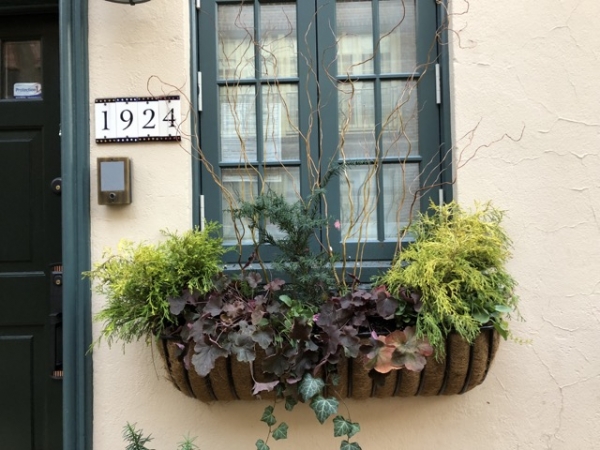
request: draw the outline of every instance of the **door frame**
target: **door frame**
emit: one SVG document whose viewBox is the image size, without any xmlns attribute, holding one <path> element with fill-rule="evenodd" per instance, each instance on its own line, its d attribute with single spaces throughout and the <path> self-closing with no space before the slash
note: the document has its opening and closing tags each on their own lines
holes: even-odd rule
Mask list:
<svg viewBox="0 0 600 450">
<path fill-rule="evenodd" d="M 87 0 L 7 0 L 0 7 L 1 15 L 52 12 L 59 12 L 60 90 L 61 126 L 62 215 L 63 301 L 63 450 L 92 450 L 92 358 L 87 352 L 92 341 L 91 322 L 91 295 L 89 282 L 81 278 L 81 273 L 90 268 L 90 170 L 88 62 L 88 11 Z"/>
<path fill-rule="evenodd" d="M 88 44 L 88 1 L 74 0 L 59 0 L 59 7 L 61 116 L 62 194 L 63 304 L 63 365 L 64 369 L 63 390 L 63 450 L 92 450 L 92 359 L 88 351 L 92 341 L 91 322 L 91 296 L 89 282 L 81 278 L 81 273 L 90 268 L 90 176 Z"/>
</svg>

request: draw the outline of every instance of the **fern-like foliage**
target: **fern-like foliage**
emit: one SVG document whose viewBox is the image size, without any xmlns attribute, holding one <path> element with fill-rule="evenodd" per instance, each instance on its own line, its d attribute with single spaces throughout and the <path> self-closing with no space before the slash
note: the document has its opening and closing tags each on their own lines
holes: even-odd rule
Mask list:
<svg viewBox="0 0 600 450">
<path fill-rule="evenodd" d="M 132 424 L 127 423 L 123 430 L 123 438 L 127 444 L 126 450 L 153 450 L 146 447 L 146 444 L 153 440 L 151 436 L 152 435 L 144 436 L 143 430 L 137 430 L 135 424 L 131 425 Z"/>
<path fill-rule="evenodd" d="M 514 293 L 515 281 L 507 271 L 505 266 L 510 256 L 510 240 L 501 225 L 503 213 L 489 204 L 478 206 L 474 212 L 465 211 L 455 202 L 438 207 L 432 204 L 430 213 L 421 215 L 408 229 L 414 240 L 397 255 L 390 270 L 376 281 L 387 286 L 392 294 L 397 295 L 404 289 L 419 295 L 422 306 L 417 318 L 417 336 L 427 338 L 441 356 L 444 352 L 443 342 L 450 331 L 456 331 L 471 343 L 476 337 L 482 324 L 490 322 L 506 337 L 507 330 L 504 315 L 516 309 L 518 300 Z"/>
<path fill-rule="evenodd" d="M 213 279 L 222 269 L 222 256 L 225 251 L 222 246 L 222 240 L 218 235 L 219 225 L 210 222 L 203 230 L 190 230 L 181 234 L 165 232 L 166 240 L 157 244 L 134 244 L 128 241 L 120 241 L 116 254 L 111 252 L 104 255 L 105 260 L 84 275 L 96 281 L 96 291 L 105 295 L 108 302 L 96 316 L 96 320 L 104 322 L 102 337 L 110 344 L 115 340 L 120 340 L 124 343 L 161 334 L 163 329 L 176 321 L 170 312 L 168 298 L 181 296 L 184 289 L 201 294 L 208 293 L 213 287 Z"/>
<path fill-rule="evenodd" d="M 143 430 L 136 429 L 136 425 L 134 424 L 127 423 L 123 430 L 123 438 L 128 445 L 125 450 L 154 450 L 145 446 L 154 439 L 150 436 L 152 435 L 145 436 Z M 177 450 L 199 450 L 198 446 L 194 444 L 195 438 L 186 437 L 182 442 L 178 444 Z"/>
</svg>

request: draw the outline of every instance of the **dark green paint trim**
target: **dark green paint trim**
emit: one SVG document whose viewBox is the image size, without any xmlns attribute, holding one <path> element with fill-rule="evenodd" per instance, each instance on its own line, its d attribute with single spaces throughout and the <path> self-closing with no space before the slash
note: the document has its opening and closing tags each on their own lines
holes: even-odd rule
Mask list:
<svg viewBox="0 0 600 450">
<path fill-rule="evenodd" d="M 454 194 L 453 154 L 447 154 L 452 151 L 453 142 L 452 138 L 451 117 L 450 72 L 450 66 L 448 36 L 448 0 L 444 0 L 442 5 L 438 5 L 438 29 L 441 29 L 440 37 L 438 43 L 438 51 L 440 62 L 441 101 L 440 122 L 441 180 L 443 186 L 444 198 L 445 203 L 453 200 Z"/>
<path fill-rule="evenodd" d="M 197 150 L 199 147 L 199 138 L 198 134 L 199 124 L 199 109 L 198 95 L 199 91 L 198 86 L 198 73 L 199 69 L 198 52 L 198 25 L 196 4 L 195 0 L 189 0 L 190 16 L 190 39 L 191 43 L 190 47 L 191 51 L 190 58 L 190 76 L 191 84 L 190 88 L 192 113 L 191 116 L 191 151 L 190 149 L 192 168 L 192 218 L 194 226 L 201 226 L 200 196 L 201 194 L 201 162 Z"/>
<path fill-rule="evenodd" d="M 82 272 L 89 269 L 90 261 L 89 125 L 88 58 L 88 13 L 86 1 L 72 0 L 60 0 L 59 7 L 60 40 L 62 151 L 62 179 L 63 263 L 64 267 L 63 282 L 63 337 L 64 347 L 63 418 L 64 450 L 92 450 L 92 358 L 87 352 L 91 339 L 91 297 L 89 283 L 80 276 Z"/>
</svg>

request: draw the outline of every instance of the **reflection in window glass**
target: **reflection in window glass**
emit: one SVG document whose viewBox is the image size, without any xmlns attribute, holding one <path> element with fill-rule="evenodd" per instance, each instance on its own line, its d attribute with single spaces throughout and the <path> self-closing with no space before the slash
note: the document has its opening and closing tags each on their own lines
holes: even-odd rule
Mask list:
<svg viewBox="0 0 600 450">
<path fill-rule="evenodd" d="M 378 196 L 377 187 L 377 175 L 375 166 L 368 166 L 348 167 L 340 175 L 340 208 L 341 216 L 340 220 L 342 237 L 342 241 L 361 241 L 377 239 L 377 213 L 376 209 Z"/>
<path fill-rule="evenodd" d="M 222 162 L 235 162 L 244 163 L 257 161 L 256 113 L 256 95 L 254 86 L 225 86 L 220 88 L 220 145 Z"/>
<path fill-rule="evenodd" d="M 375 121 L 374 98 L 374 87 L 372 82 L 345 82 L 338 84 L 339 114 L 339 133 L 343 138 L 343 145 L 340 151 L 342 159 L 351 158 L 358 158 L 371 157 L 375 156 L 375 134 L 374 125 Z"/>
<path fill-rule="evenodd" d="M 263 118 L 264 153 L 263 160 L 268 162 L 291 160 L 299 160 L 299 152 L 298 115 L 298 88 L 296 84 L 292 85 L 263 85 Z"/>
<path fill-rule="evenodd" d="M 293 77 L 297 76 L 297 47 L 296 24 L 296 5 L 292 3 L 275 3 L 263 5 L 261 9 L 260 44 L 261 54 L 261 72 L 263 76 L 271 78 L 278 77 Z"/>
<path fill-rule="evenodd" d="M 385 240 L 396 240 L 405 227 L 409 224 L 415 214 L 420 208 L 418 193 L 419 185 L 419 168 L 418 164 L 387 164 L 383 166 L 383 188 L 384 220 Z"/>
<path fill-rule="evenodd" d="M 372 4 L 370 0 L 351 1 L 343 0 L 338 0 L 336 7 L 336 34 L 338 42 L 338 56 L 337 65 L 339 74 L 347 74 L 354 75 L 374 73 L 373 62 L 373 35 Z"/>
<path fill-rule="evenodd" d="M 379 0 L 379 15 L 380 33 L 379 52 L 381 55 L 381 73 L 412 73 L 416 65 L 416 45 L 415 38 L 416 34 L 415 19 L 415 4 L 414 0 Z"/>
<path fill-rule="evenodd" d="M 238 243 L 238 239 L 245 244 L 253 242 L 252 236 L 246 220 L 239 222 L 232 219 L 231 211 L 239 206 L 239 201 L 249 201 L 256 197 L 258 193 L 258 174 L 251 169 L 247 170 L 233 169 L 223 169 L 221 178 L 223 186 L 222 193 L 223 223 L 223 237 L 226 244 Z"/>
<path fill-rule="evenodd" d="M 40 41 L 8 41 L 1 44 L 1 55 L 2 59 L 0 80 L 1 84 L 1 94 L 3 99 L 24 98 L 40 98 L 42 94 L 42 69 L 41 46 Z"/>
<path fill-rule="evenodd" d="M 397 80 L 381 81 L 382 119 L 381 143 L 382 157 L 401 157 L 418 154 L 418 107 L 416 83 Z"/>
<path fill-rule="evenodd" d="M 287 203 L 292 204 L 301 198 L 300 191 L 300 172 L 298 167 L 282 167 L 280 168 L 267 168 L 265 171 L 263 191 L 271 190 L 279 194 L 283 195 Z M 266 227 L 268 232 L 276 238 L 281 238 L 285 237 L 284 233 L 276 226 L 267 222 Z"/>
<path fill-rule="evenodd" d="M 255 74 L 254 33 L 254 9 L 252 5 L 243 5 L 218 5 L 218 35 L 219 39 L 218 56 L 218 74 L 220 79 L 242 79 L 253 78 Z"/>
</svg>

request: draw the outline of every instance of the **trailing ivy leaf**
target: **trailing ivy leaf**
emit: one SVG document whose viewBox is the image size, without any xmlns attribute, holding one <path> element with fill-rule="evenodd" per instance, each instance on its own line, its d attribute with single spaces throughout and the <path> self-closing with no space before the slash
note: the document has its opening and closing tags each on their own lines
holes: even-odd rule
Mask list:
<svg viewBox="0 0 600 450">
<path fill-rule="evenodd" d="M 327 419 L 330 416 L 337 413 L 339 404 L 338 400 L 332 397 L 330 398 L 325 398 L 319 395 L 313 399 L 310 405 L 311 409 L 315 410 L 316 417 L 322 425 Z"/>
<path fill-rule="evenodd" d="M 298 402 L 295 398 L 291 396 L 287 396 L 285 400 L 285 409 L 288 411 L 292 411 L 294 407 Z"/>
<path fill-rule="evenodd" d="M 351 443 L 345 440 L 343 440 L 340 447 L 340 450 L 363 450 L 357 442 Z"/>
<path fill-rule="evenodd" d="M 267 425 L 272 426 L 276 423 L 276 419 L 273 415 L 274 407 L 272 406 L 267 406 L 264 411 L 262 416 L 261 421 L 265 422 Z"/>
<path fill-rule="evenodd" d="M 257 450 L 270 450 L 270 447 L 261 439 L 257 440 L 256 445 Z"/>
<path fill-rule="evenodd" d="M 350 438 L 360 431 L 360 424 L 351 422 L 338 415 L 333 419 L 334 427 L 334 437 L 347 436 Z"/>
<path fill-rule="evenodd" d="M 495 308 L 496 311 L 503 313 L 510 313 L 512 312 L 512 308 L 510 306 L 504 305 L 496 305 Z"/>
<path fill-rule="evenodd" d="M 192 358 L 192 362 L 198 374 L 203 377 L 209 374 L 215 365 L 215 361 L 220 357 L 224 357 L 228 356 L 228 351 L 214 345 L 207 345 L 202 341 L 196 344 Z"/>
<path fill-rule="evenodd" d="M 286 439 L 287 439 L 287 437 L 288 425 L 284 422 L 283 422 L 273 431 L 272 435 L 275 440 Z"/>
<path fill-rule="evenodd" d="M 319 378 L 313 378 L 311 374 L 307 373 L 303 378 L 299 386 L 299 392 L 305 402 L 308 401 L 316 395 L 322 392 L 323 387 L 324 388 L 325 384 L 323 380 Z"/>
</svg>

